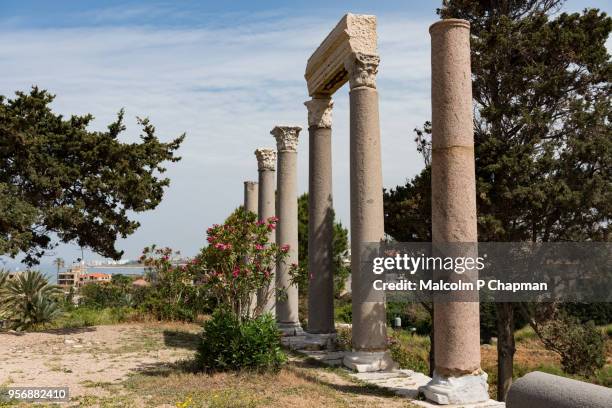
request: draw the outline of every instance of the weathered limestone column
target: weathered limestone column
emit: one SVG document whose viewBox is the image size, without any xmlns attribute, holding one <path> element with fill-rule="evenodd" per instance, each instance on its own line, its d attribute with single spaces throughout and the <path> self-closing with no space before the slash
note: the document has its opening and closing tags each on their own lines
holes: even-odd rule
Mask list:
<svg viewBox="0 0 612 408">
<path fill-rule="evenodd" d="M 277 126 L 270 132 L 276 138 L 278 155 L 277 188 L 277 213 L 278 219 L 276 242 L 279 246 L 289 245 L 288 257 L 276 265 L 276 288 L 283 290 L 286 295 L 286 299 L 276 300 L 276 316 L 279 329 L 286 336 L 293 336 L 303 334 L 298 315 L 298 286 L 291 284 L 291 277 L 289 272 L 292 264 L 298 264 L 298 216 L 297 193 L 297 151 L 298 137 L 302 127 Z"/>
<path fill-rule="evenodd" d="M 467 21 L 455 19 L 446 19 L 434 23 L 429 29 L 432 40 L 431 62 L 432 70 L 432 238 L 433 243 L 477 242 L 476 198 L 470 55 L 470 27 Z M 422 389 L 428 399 L 441 404 L 463 404 L 488 401 L 487 377 L 480 367 L 479 304 L 475 302 L 437 302 L 434 309 L 435 367 L 433 380 Z"/>
<path fill-rule="evenodd" d="M 258 209 L 258 220 L 265 221 L 271 217 L 275 216 L 275 178 L 276 152 L 272 149 L 261 148 L 254 151 L 258 162 L 259 182 Z M 268 288 L 263 288 L 258 291 L 257 297 L 258 307 L 265 312 L 275 314 L 275 277 L 273 277 Z M 269 243 L 275 243 L 275 232 L 271 231 L 269 235 Z"/>
<path fill-rule="evenodd" d="M 258 191 L 259 193 L 258 183 L 254 181 L 244 181 L 244 209 L 255 214 L 258 214 Z M 249 311 L 251 316 L 256 309 L 257 303 L 257 295 L 255 292 L 251 295 Z"/>
<path fill-rule="evenodd" d="M 309 217 L 308 234 L 308 266 L 309 280 L 308 303 L 308 322 L 306 342 L 321 347 L 325 346 L 328 342 L 329 337 L 335 333 L 334 321 L 333 236 L 332 166 L 332 154 L 331 127 L 333 102 L 330 97 L 316 97 L 304 103 L 308 110 L 309 138 L 309 168 L 308 213 Z"/>
<path fill-rule="evenodd" d="M 350 184 L 351 206 L 351 260 L 352 282 L 352 344 L 353 352 L 345 356 L 343 364 L 358 371 L 374 371 L 386 369 L 393 364 L 387 349 L 387 342 L 385 303 L 381 293 L 376 294 L 371 284 L 371 270 L 362 269 L 362 252 L 364 243 L 378 243 L 383 239 L 384 231 L 383 194 L 378 99 L 375 78 L 380 58 L 376 55 L 371 55 L 358 52 L 350 55 L 345 61 L 345 67 L 348 72 L 350 87 Z"/>
<path fill-rule="evenodd" d="M 246 211 L 249 211 L 255 214 L 258 214 L 258 191 L 259 193 L 258 183 L 254 181 L 244 181 L 244 207 Z"/>
</svg>

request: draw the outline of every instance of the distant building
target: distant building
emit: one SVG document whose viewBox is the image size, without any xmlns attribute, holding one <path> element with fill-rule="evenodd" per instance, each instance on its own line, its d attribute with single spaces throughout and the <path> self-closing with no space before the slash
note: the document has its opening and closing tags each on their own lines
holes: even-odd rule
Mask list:
<svg viewBox="0 0 612 408">
<path fill-rule="evenodd" d="M 84 266 L 80 265 L 73 267 L 66 271 L 59 272 L 57 278 L 57 284 L 63 288 L 68 289 L 72 287 L 75 288 L 79 286 L 81 276 L 86 274 L 86 270 Z"/>
<path fill-rule="evenodd" d="M 140 278 L 133 281 L 132 284 L 135 287 L 145 287 L 150 286 L 150 283 L 144 279 L 142 278 Z"/>
<path fill-rule="evenodd" d="M 86 273 L 79 276 L 78 286 L 82 286 L 86 284 L 93 283 L 107 283 L 111 282 L 112 275 L 103 273 Z"/>
</svg>

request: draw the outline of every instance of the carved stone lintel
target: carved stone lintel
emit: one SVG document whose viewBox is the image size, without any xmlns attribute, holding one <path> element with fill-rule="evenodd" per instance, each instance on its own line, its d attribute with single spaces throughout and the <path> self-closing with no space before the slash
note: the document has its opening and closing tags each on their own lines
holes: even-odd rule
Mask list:
<svg viewBox="0 0 612 408">
<path fill-rule="evenodd" d="M 309 127 L 327 128 L 331 128 L 332 124 L 332 116 L 333 100 L 330 98 L 313 98 L 310 100 L 303 103 L 308 108 L 308 123 Z"/>
<path fill-rule="evenodd" d="M 365 54 L 358 52 L 350 55 L 345 61 L 345 69 L 348 71 L 350 87 L 352 89 L 363 86 L 372 88 L 376 88 L 376 76 L 380 59 L 379 55 Z"/>
<path fill-rule="evenodd" d="M 275 126 L 270 133 L 275 137 L 277 144 L 277 149 L 279 152 L 284 151 L 297 151 L 298 140 L 299 132 L 301 131 L 301 127 L 295 126 Z"/>
<path fill-rule="evenodd" d="M 258 171 L 268 170 L 275 171 L 276 163 L 276 158 L 277 154 L 273 149 L 265 148 L 260 148 L 255 151 L 255 155 L 257 159 L 258 163 Z"/>
</svg>

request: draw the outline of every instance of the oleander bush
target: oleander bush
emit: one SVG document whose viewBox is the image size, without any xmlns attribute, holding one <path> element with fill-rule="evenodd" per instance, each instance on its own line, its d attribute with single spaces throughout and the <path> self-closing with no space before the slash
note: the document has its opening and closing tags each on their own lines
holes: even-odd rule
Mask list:
<svg viewBox="0 0 612 408">
<path fill-rule="evenodd" d="M 286 356 L 281 348 L 280 335 L 274 318 L 269 314 L 264 314 L 254 318 L 241 319 L 231 310 L 217 309 L 211 319 L 206 321 L 203 326 L 202 340 L 199 346 L 196 359 L 198 367 L 207 371 L 222 371 L 248 369 L 260 371 L 277 371 L 286 360 Z"/>
</svg>

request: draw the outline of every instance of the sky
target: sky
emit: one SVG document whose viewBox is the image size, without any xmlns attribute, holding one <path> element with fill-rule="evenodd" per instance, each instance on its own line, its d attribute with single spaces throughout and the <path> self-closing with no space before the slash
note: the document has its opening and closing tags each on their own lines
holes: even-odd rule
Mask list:
<svg viewBox="0 0 612 408">
<path fill-rule="evenodd" d="M 136 233 L 116 243 L 125 253 L 124 258 L 137 258 L 146 245 L 170 246 L 189 257 L 205 244 L 205 228 L 221 221 L 243 201 L 243 181 L 257 179 L 255 148 L 276 146 L 270 131 L 275 125 L 297 125 L 302 127 L 298 150 L 298 191 L 306 192 L 308 181 L 308 153 L 307 112 L 302 103 L 309 99 L 303 77 L 307 59 L 346 12 L 377 15 L 380 62 L 378 78 L 384 187 L 390 188 L 404 183 L 423 169 L 423 161 L 415 148 L 413 129 L 430 118 L 430 63 L 428 26 L 436 20 L 437 1 L 231 1 L 24 1 L 0 0 L 0 94 L 8 96 L 36 85 L 57 95 L 52 108 L 63 115 L 92 113 L 95 117 L 91 130 L 103 130 L 124 107 L 128 129 L 120 139 L 126 142 L 138 141 L 140 130 L 136 124 L 136 116 L 148 116 L 164 142 L 184 133 L 188 134 L 179 152 L 182 161 L 168 165 L 167 176 L 172 180 L 161 204 L 153 211 L 133 215 L 142 224 Z M 346 85 L 334 94 L 333 129 L 333 192 L 336 215 L 345 226 L 349 226 L 349 133 L 348 90 Z M 563 11 L 579 11 L 588 6 L 611 12 L 612 0 L 569 0 Z M 81 255 L 78 246 L 67 243 L 41 260 L 46 265 L 59 255 L 69 264 Z M 99 255 L 86 251 L 85 259 L 102 259 Z"/>
</svg>

